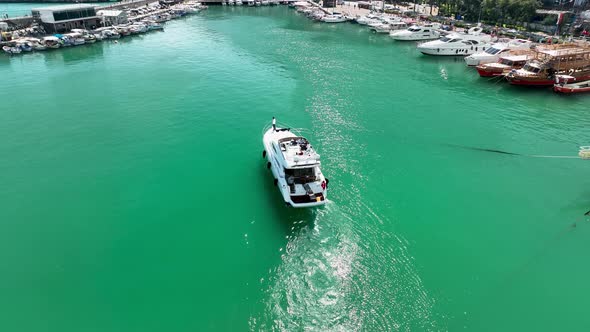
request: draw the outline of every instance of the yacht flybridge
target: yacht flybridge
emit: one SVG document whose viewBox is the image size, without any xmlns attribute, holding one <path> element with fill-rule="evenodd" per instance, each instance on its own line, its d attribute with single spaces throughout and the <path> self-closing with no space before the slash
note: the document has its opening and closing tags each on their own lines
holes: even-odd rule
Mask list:
<svg viewBox="0 0 590 332">
<path fill-rule="evenodd" d="M 267 166 L 272 172 L 274 179 L 274 183 L 279 189 L 287 206 L 298 207 L 312 207 L 326 204 L 328 181 L 323 175 L 320 168 L 320 156 L 313 148 L 308 140 L 291 132 L 291 128 L 277 128 L 274 116 L 272 125 L 263 135 L 264 150 L 262 154 L 268 159 Z"/>
</svg>

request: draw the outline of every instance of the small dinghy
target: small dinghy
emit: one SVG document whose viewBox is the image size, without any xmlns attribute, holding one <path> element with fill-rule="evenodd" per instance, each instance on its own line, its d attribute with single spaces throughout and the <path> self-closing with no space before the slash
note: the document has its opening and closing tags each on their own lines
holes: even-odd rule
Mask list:
<svg viewBox="0 0 590 332">
<path fill-rule="evenodd" d="M 287 206 L 298 207 L 312 207 L 326 204 L 327 192 L 329 180 L 325 178 L 320 169 L 320 156 L 313 148 L 307 139 L 292 132 L 290 128 L 277 128 L 275 118 L 273 117 L 272 125 L 263 135 L 264 150 L 262 154 L 268 159 L 267 166 L 272 172 L 274 179 L 274 183 L 279 189 Z"/>
</svg>

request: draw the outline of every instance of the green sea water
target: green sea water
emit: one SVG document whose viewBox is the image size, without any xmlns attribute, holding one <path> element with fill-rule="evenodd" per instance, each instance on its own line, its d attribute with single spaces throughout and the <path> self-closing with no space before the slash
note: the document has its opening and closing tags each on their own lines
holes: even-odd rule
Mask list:
<svg viewBox="0 0 590 332">
<path fill-rule="evenodd" d="M 0 58 L 0 330 L 18 332 L 276 331 L 589 331 L 590 221 L 583 214 L 590 209 L 589 162 L 578 159 L 538 158 L 474 150 L 468 147 L 499 150 L 529 155 L 575 156 L 579 145 L 590 144 L 588 125 L 589 96 L 562 97 L 547 90 L 515 88 L 499 81 L 482 79 L 459 59 L 427 57 L 418 53 L 413 43 L 398 43 L 353 24 L 327 25 L 313 22 L 283 6 L 255 8 L 214 8 L 197 15 L 167 23 L 165 31 L 82 47 Z M 261 156 L 261 131 L 273 116 L 307 136 L 322 155 L 324 173 L 330 178 L 329 204 L 316 210 L 286 209 Z"/>
</svg>

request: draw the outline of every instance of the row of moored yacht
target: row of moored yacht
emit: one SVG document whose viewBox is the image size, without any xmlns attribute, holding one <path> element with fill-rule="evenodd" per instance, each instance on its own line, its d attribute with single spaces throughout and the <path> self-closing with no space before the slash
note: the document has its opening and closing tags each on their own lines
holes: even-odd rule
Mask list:
<svg viewBox="0 0 590 332">
<path fill-rule="evenodd" d="M 95 43 L 94 42 L 111 39 L 118 39 L 126 36 L 135 35 L 157 30 L 163 30 L 165 22 L 190 14 L 199 12 L 207 7 L 197 2 L 189 2 L 165 8 L 153 8 L 151 12 L 135 12 L 131 9 L 129 17 L 131 23 L 99 28 L 91 31 L 84 29 L 72 29 L 71 32 L 63 34 L 57 34 L 40 38 L 28 37 L 19 38 L 11 41 L 8 45 L 2 47 L 4 52 L 10 54 L 19 54 L 24 52 L 41 51 Z"/>
<path fill-rule="evenodd" d="M 423 54 L 434 56 L 462 56 L 468 66 L 476 68 L 481 77 L 504 77 L 511 85 L 532 86 L 552 86 L 556 92 L 567 93 L 590 92 L 590 44 L 573 43 L 556 45 L 536 44 L 528 40 L 493 37 L 484 33 L 480 25 L 463 31 L 444 31 L 439 23 L 415 23 L 407 27 L 411 22 L 400 17 L 377 13 L 373 13 L 353 18 L 337 13 L 327 14 L 322 10 L 307 4 L 298 2 L 294 5 L 301 12 L 313 19 L 329 23 L 352 21 L 366 26 L 375 33 L 388 33 L 391 38 L 397 41 L 420 41 L 416 48 Z"/>
</svg>

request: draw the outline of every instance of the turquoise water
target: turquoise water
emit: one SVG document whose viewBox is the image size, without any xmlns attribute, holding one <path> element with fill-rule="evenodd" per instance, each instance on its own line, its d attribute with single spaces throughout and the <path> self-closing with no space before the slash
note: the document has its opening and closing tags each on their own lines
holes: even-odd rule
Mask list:
<svg viewBox="0 0 590 332">
<path fill-rule="evenodd" d="M 36 8 L 69 4 L 73 3 L 53 3 L 0 3 L 0 17 L 4 17 L 6 14 L 10 17 L 31 16 L 31 9 Z M 112 3 L 106 2 L 100 2 L 98 3 L 88 3 L 100 6 L 110 5 Z"/>
<path fill-rule="evenodd" d="M 583 214 L 590 209 L 588 162 L 577 159 L 535 158 L 474 150 L 465 147 L 487 148 L 525 154 L 575 156 L 579 145 L 588 144 L 588 96 L 561 97 L 546 90 L 527 90 L 480 78 L 459 60 L 421 56 L 412 44 L 397 43 L 352 24 L 330 25 L 314 23 L 286 8 L 216 8 L 196 16 L 167 23 L 165 31 L 94 45 L 12 57 L 0 56 L 1 109 L 0 114 L 0 330 L 5 331 L 318 331 L 587 331 L 590 319 L 586 313 L 590 292 L 587 280 L 590 224 Z M 322 155 L 324 173 L 330 178 L 329 205 L 316 210 L 285 209 L 262 159 L 261 129 L 274 116 L 307 136 Z"/>
</svg>

